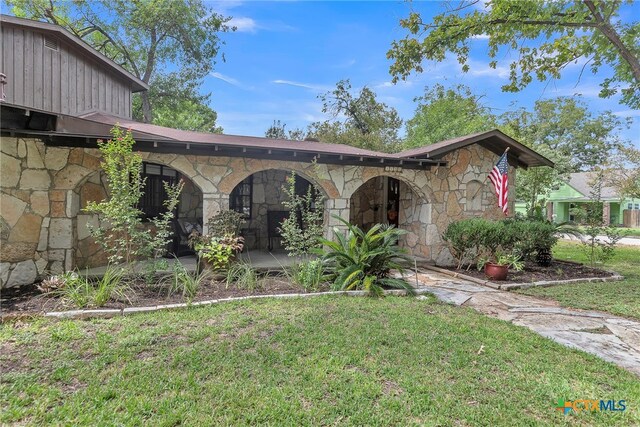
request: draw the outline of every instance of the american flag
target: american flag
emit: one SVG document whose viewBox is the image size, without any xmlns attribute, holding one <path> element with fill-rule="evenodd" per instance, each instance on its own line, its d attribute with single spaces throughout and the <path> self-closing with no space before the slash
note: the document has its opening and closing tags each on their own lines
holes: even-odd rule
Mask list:
<svg viewBox="0 0 640 427">
<path fill-rule="evenodd" d="M 508 210 L 508 171 L 507 152 L 505 151 L 489 175 L 489 178 L 493 184 L 498 198 L 498 205 L 506 215 Z"/>
</svg>

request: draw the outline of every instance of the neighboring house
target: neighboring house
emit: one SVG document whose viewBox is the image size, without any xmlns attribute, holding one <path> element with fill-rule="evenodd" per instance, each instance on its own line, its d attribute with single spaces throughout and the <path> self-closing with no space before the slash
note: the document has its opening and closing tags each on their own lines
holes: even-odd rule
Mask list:
<svg viewBox="0 0 640 427">
<path fill-rule="evenodd" d="M 510 209 L 513 213 L 516 167 L 553 166 L 551 161 L 496 130 L 463 137 L 396 154 L 375 152 L 344 145 L 189 132 L 134 122 L 131 113 L 131 93 L 148 90 L 145 84 L 59 26 L 2 15 L 0 19 L 2 35 L 1 73 L 6 75 L 1 106 L 0 277 L 3 287 L 31 283 L 44 275 L 104 263 L 104 255 L 89 234 L 88 224 L 97 225 L 99 219 L 82 211 L 88 202 L 102 200 L 106 194 L 96 141 L 109 138 L 113 124 L 132 129 L 137 151 L 143 156 L 147 187 L 140 207 L 146 215 L 155 215 L 161 208 L 163 197 L 162 182 L 183 179 L 186 183 L 177 212 L 181 224 L 204 222 L 221 210 L 232 209 L 245 213 L 249 221 L 244 232 L 251 250 L 265 250 L 273 236 L 273 224 L 283 213 L 283 187 L 286 174 L 294 172 L 299 176 L 299 192 L 311 184 L 326 197 L 324 208 L 327 237 L 331 237 L 332 227 L 340 224 L 336 216 L 365 227 L 377 222 L 391 222 L 409 232 L 400 244 L 421 259 L 446 263 L 452 259 L 440 236 L 451 221 L 474 216 L 497 218 L 505 216 L 497 206 L 495 192 L 486 177 L 506 148 L 510 146 Z"/>
<path fill-rule="evenodd" d="M 557 223 L 572 222 L 577 222 L 574 209 L 586 207 L 593 199 L 593 188 L 594 174 L 590 172 L 580 172 L 571 174 L 568 181 L 563 183 L 556 189 L 552 190 L 546 200 L 546 213 L 547 218 Z M 621 198 L 616 189 L 612 187 L 603 186 L 601 190 L 600 199 L 603 203 L 603 222 L 611 224 L 632 227 L 640 227 L 640 199 Z M 524 202 L 516 202 L 516 212 L 526 213 L 526 206 Z"/>
</svg>

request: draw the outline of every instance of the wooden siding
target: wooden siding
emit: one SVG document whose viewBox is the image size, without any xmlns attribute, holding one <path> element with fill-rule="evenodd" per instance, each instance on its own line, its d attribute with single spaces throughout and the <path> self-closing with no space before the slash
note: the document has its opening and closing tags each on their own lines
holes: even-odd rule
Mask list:
<svg viewBox="0 0 640 427">
<path fill-rule="evenodd" d="M 98 111 L 125 118 L 131 118 L 131 84 L 115 75 L 62 40 L 30 29 L 3 24 L 1 30 L 1 38 L 0 71 L 7 76 L 7 82 L 5 86 L 6 102 L 30 108 L 77 116 L 87 113 Z M 45 37 L 56 42 L 59 49 L 55 50 L 45 46 Z"/>
</svg>

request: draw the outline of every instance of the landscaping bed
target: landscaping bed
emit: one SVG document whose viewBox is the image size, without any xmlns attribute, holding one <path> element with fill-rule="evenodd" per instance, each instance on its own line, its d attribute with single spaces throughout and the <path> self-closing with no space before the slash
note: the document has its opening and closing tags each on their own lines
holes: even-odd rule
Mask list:
<svg viewBox="0 0 640 427">
<path fill-rule="evenodd" d="M 530 283 L 544 281 L 554 281 L 574 279 L 601 278 L 615 276 L 615 273 L 601 269 L 589 267 L 583 264 L 558 260 L 554 260 L 550 267 L 543 267 L 534 262 L 525 262 L 523 271 L 509 271 L 507 280 L 498 282 L 502 284 L 519 283 Z M 488 279 L 483 271 L 479 271 L 475 266 L 471 266 L 468 270 L 465 268 L 458 270 L 453 267 L 441 267 L 454 272 L 459 273 L 483 280 Z"/>
<path fill-rule="evenodd" d="M 17 288 L 3 289 L 1 298 L 2 316 L 12 316 L 24 314 L 34 314 L 53 311 L 60 311 L 76 309 L 78 308 L 53 295 L 41 293 L 34 285 Z M 297 293 L 304 293 L 305 289 L 294 285 L 284 276 L 271 276 L 261 279 L 260 285 L 254 289 L 242 289 L 233 284 L 227 287 L 226 281 L 208 280 L 202 284 L 192 302 L 255 295 L 267 295 Z M 131 285 L 131 290 L 126 293 L 128 300 L 110 300 L 100 309 L 120 309 L 128 307 L 140 307 L 179 303 L 186 302 L 181 294 L 175 293 L 169 296 L 167 287 L 148 285 L 141 280 Z"/>
</svg>

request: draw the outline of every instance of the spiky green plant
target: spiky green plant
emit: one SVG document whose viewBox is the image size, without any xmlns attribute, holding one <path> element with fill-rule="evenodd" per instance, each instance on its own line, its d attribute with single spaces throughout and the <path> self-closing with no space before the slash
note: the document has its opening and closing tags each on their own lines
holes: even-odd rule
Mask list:
<svg viewBox="0 0 640 427">
<path fill-rule="evenodd" d="M 413 295 L 415 292 L 413 288 L 405 279 L 389 277 L 390 270 L 396 270 L 403 273 L 411 260 L 406 251 L 397 245 L 399 239 L 406 231 L 382 224 L 376 224 L 367 232 L 336 216 L 347 228 L 346 232 L 341 232 L 338 228 L 334 229 L 335 241 L 320 238 L 321 243 L 326 247 L 322 252 L 322 258 L 328 278 L 333 283 L 332 287 L 336 290 L 365 290 L 375 297 L 383 294 L 383 286 L 402 289 Z"/>
</svg>

